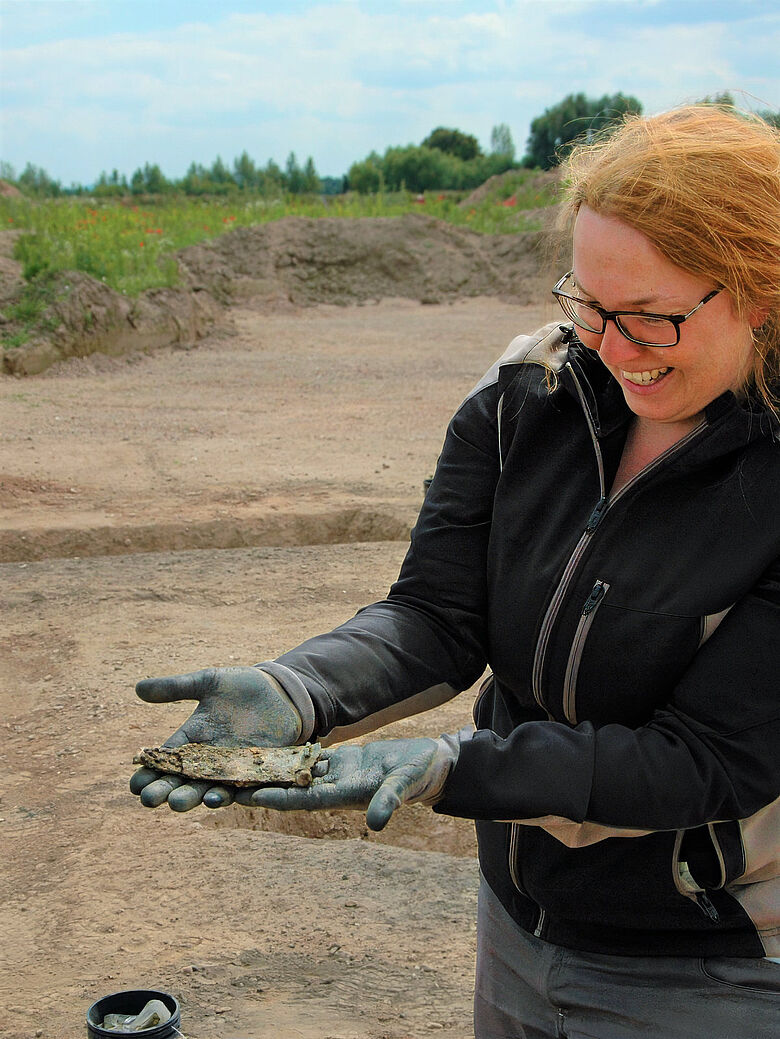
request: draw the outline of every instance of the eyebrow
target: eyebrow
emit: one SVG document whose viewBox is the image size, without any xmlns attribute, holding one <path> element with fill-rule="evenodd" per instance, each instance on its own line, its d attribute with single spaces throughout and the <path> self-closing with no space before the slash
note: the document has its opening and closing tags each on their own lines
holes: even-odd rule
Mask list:
<svg viewBox="0 0 780 1039">
<path fill-rule="evenodd" d="M 658 296 L 640 298 L 633 301 L 628 305 L 629 309 L 633 307 L 639 307 L 657 303 Z M 599 301 L 588 292 L 572 271 L 572 278 L 579 287 L 589 298 L 590 302 L 600 306 Z"/>
</svg>

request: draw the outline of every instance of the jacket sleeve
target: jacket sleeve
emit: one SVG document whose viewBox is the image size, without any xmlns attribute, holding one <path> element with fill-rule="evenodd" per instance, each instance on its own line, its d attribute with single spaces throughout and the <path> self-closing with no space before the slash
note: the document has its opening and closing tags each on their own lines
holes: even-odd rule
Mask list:
<svg viewBox="0 0 780 1039">
<path fill-rule="evenodd" d="M 494 492 L 499 473 L 496 421 L 496 384 L 481 385 L 464 403 L 450 423 L 433 481 L 427 492 L 400 575 L 385 600 L 364 608 L 355 617 L 328 633 L 316 636 L 268 664 L 258 665 L 274 674 L 297 702 L 308 697 L 314 706 L 313 729 L 302 736 L 321 738 L 335 728 L 347 730 L 342 737 L 375 728 L 393 718 L 406 716 L 440 703 L 471 685 L 483 672 L 486 660 L 486 560 Z"/>
<path fill-rule="evenodd" d="M 435 811 L 481 819 L 539 821 L 549 817 L 624 829 L 655 830 L 687 828 L 718 820 L 745 819 L 771 802 L 780 794 L 780 568 L 779 559 L 767 569 L 756 586 L 737 603 L 695 657 L 665 708 L 656 712 L 647 724 L 635 729 L 611 723 L 598 728 L 587 722 L 574 727 L 545 721 L 524 723 L 503 739 L 483 730 L 461 745 L 459 757 Z"/>
</svg>

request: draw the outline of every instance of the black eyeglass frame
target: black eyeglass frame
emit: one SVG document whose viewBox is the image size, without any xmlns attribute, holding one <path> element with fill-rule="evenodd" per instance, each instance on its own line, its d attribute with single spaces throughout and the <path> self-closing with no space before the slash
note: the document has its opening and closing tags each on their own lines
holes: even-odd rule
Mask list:
<svg viewBox="0 0 780 1039">
<path fill-rule="evenodd" d="M 634 344 L 664 349 L 678 345 L 680 338 L 680 326 L 708 302 L 723 290 L 718 287 L 706 295 L 692 310 L 685 314 L 662 314 L 639 311 L 608 311 L 596 304 L 562 291 L 561 287 L 573 274 L 573 270 L 568 272 L 557 282 L 552 291 L 568 318 L 578 327 L 597 335 L 603 335 L 608 320 L 612 320 L 622 335 Z M 623 316 L 636 316 L 664 320 L 670 322 L 674 328 L 676 337 L 674 343 L 657 344 L 638 339 L 626 331 L 619 319 Z M 579 324 L 573 316 L 566 311 L 561 299 L 567 299 L 587 307 L 598 314 L 602 320 L 602 328 L 598 331 Z"/>
</svg>

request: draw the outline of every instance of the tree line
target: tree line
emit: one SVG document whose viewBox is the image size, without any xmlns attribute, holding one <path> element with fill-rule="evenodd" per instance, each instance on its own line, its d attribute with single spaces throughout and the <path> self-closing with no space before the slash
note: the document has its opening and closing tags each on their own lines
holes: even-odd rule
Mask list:
<svg viewBox="0 0 780 1039">
<path fill-rule="evenodd" d="M 583 93 L 570 94 L 532 121 L 524 155 L 518 161 L 510 129 L 504 122 L 492 128 L 489 151 L 483 152 L 476 137 L 456 129 L 437 127 L 419 145 L 391 146 L 381 155 L 373 151 L 364 159 L 353 163 L 343 177 L 319 177 L 311 156 L 301 165 L 292 151 L 283 169 L 272 160 L 260 167 L 245 150 L 229 167 L 219 156 L 209 167 L 193 161 L 182 179 L 168 179 L 157 164 L 146 163 L 127 178 L 116 170 L 101 173 L 94 186 L 73 185 L 66 189 L 41 168 L 29 163 L 18 177 L 8 164 L 0 161 L 0 178 L 17 185 L 27 195 L 42 197 L 85 194 L 100 197 L 182 194 L 193 196 L 216 196 L 243 192 L 270 198 L 288 195 L 318 194 L 333 195 L 352 190 L 364 194 L 403 190 L 421 193 L 430 190 L 471 190 L 495 174 L 519 167 L 549 169 L 560 163 L 576 141 L 604 131 L 630 113 L 642 114 L 642 105 L 635 97 L 618 93 L 590 99 Z M 702 103 L 735 108 L 734 96 L 726 92 L 702 99 Z M 780 113 L 766 110 L 757 114 L 780 129 Z"/>
<path fill-rule="evenodd" d="M 129 179 L 116 169 L 101 173 L 94 185 L 86 187 L 78 184 L 66 188 L 51 178 L 45 170 L 29 163 L 18 177 L 8 163 L 0 162 L 0 178 L 14 184 L 27 195 L 42 197 L 85 194 L 96 197 L 115 197 L 180 194 L 191 196 L 222 196 L 241 191 L 268 197 L 278 197 L 286 194 L 340 193 L 344 188 L 344 178 L 319 177 L 311 157 L 301 166 L 294 152 L 290 154 L 283 169 L 270 159 L 265 167 L 258 166 L 245 150 L 229 167 L 219 155 L 209 167 L 193 161 L 184 176 L 178 179 L 167 178 L 158 164 L 147 163 L 135 170 Z"/>
</svg>

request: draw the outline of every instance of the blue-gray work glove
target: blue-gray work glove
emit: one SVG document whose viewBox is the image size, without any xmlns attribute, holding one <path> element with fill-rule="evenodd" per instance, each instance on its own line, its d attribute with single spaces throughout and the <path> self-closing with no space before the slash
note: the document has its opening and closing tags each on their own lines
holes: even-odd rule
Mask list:
<svg viewBox="0 0 780 1039">
<path fill-rule="evenodd" d="M 232 667 L 228 668 L 212 668 L 186 674 L 141 680 L 136 687 L 137 696 L 150 703 L 165 703 L 184 700 L 200 701 L 193 714 L 162 745 L 175 748 L 188 743 L 204 743 L 223 746 L 288 746 L 295 744 L 301 733 L 301 716 L 278 682 L 271 676 L 255 667 Z M 235 789 L 166 774 L 142 766 L 130 779 L 131 792 L 140 796 L 143 806 L 155 808 L 166 802 L 173 811 L 188 811 L 202 802 L 213 808 L 229 805 L 234 799 Z"/>
<path fill-rule="evenodd" d="M 437 739 L 419 738 L 374 741 L 361 746 L 345 745 L 325 750 L 312 770 L 315 776 L 309 787 L 265 787 L 240 792 L 237 800 L 244 805 L 282 810 L 312 810 L 328 808 L 366 809 L 367 826 L 376 831 L 383 829 L 396 809 L 405 803 L 435 804 L 440 797 L 447 778 L 458 755 L 458 740 L 450 736 Z"/>
</svg>

